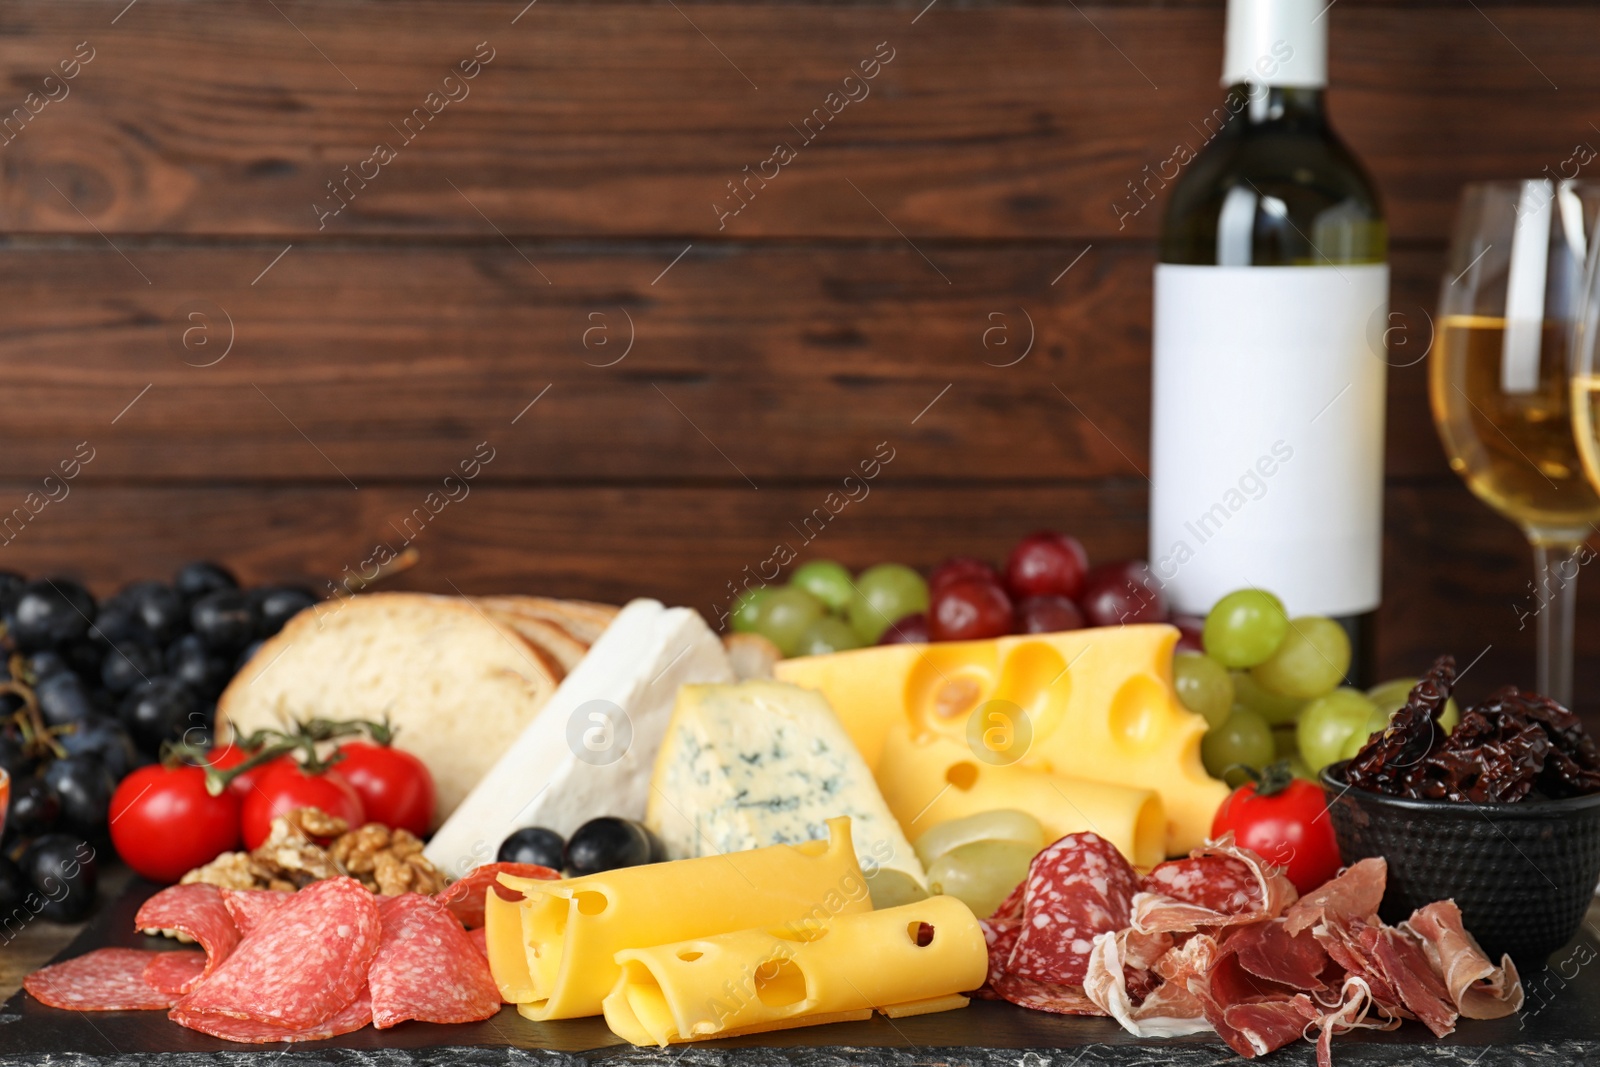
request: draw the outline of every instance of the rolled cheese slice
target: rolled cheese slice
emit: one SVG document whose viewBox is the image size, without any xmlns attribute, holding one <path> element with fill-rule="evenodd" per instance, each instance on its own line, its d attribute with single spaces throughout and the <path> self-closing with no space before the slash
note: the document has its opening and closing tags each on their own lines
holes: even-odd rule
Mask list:
<svg viewBox="0 0 1600 1067">
<path fill-rule="evenodd" d="M 1165 859 L 1167 820 L 1161 796 L 1153 790 L 1070 777 L 1019 764 L 995 765 L 978 758 L 966 744 L 936 733 L 913 736 L 909 727 L 897 725 L 887 732 L 876 776 L 883 796 L 909 837 L 916 838 L 939 823 L 997 809 L 1019 809 L 1038 818 L 1048 843 L 1071 833 L 1091 831 L 1113 843 L 1137 869 L 1147 870 Z"/>
<path fill-rule="evenodd" d="M 941 896 L 881 911 L 835 915 L 819 926 L 789 924 L 619 951 L 620 976 L 604 1002 L 605 1021 L 617 1035 L 636 1045 L 659 1045 L 866 1018 L 876 1009 L 894 1017 L 965 1007 L 964 991 L 979 987 L 987 974 L 987 950 L 983 930 L 969 909 L 954 897 Z"/>
<path fill-rule="evenodd" d="M 575 878 L 546 881 L 500 876 L 501 883 L 524 894 L 523 901 L 505 901 L 492 891 L 486 894 L 486 933 L 491 970 L 505 1000 L 517 1004 L 520 1014 L 537 1021 L 597 1015 L 620 972 L 615 956 L 621 951 L 757 927 L 791 923 L 814 928 L 842 915 L 871 911 L 868 887 L 856 859 L 848 817 L 827 821 L 828 839 L 614 870 Z"/>
</svg>

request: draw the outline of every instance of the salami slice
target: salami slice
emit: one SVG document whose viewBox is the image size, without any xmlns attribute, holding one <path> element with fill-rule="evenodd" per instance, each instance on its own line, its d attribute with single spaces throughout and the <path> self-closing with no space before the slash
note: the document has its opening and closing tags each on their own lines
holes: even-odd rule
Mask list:
<svg viewBox="0 0 1600 1067">
<path fill-rule="evenodd" d="M 502 998 L 483 954 L 474 946 L 458 920 L 440 903 L 429 896 L 407 893 L 384 899 L 379 907 L 382 924 L 382 937 L 368 974 L 374 1025 L 383 1030 L 408 1020 L 438 1023 L 476 1022 L 496 1015 Z"/>
<path fill-rule="evenodd" d="M 243 940 L 231 956 L 179 1004 L 185 1015 L 211 1014 L 229 1016 L 293 1030 L 314 1028 L 351 1005 L 366 988 L 367 972 L 380 942 L 381 928 L 377 905 L 372 894 L 351 878 L 341 877 L 316 882 L 294 894 Z"/>
<path fill-rule="evenodd" d="M 168 954 L 147 950 L 106 947 L 35 971 L 24 979 L 24 988 L 40 1002 L 55 1008 L 84 1011 L 153 1010 L 169 1008 L 177 998 L 154 988 L 144 980 L 144 972 L 154 957 Z"/>
<path fill-rule="evenodd" d="M 1241 925 L 1278 917 L 1296 900 L 1297 892 L 1282 872 L 1251 851 L 1233 846 L 1231 833 L 1194 851 L 1189 858 L 1160 864 L 1145 879 L 1132 910 L 1132 925 L 1143 932 L 1191 932 L 1207 928 Z"/>
<path fill-rule="evenodd" d="M 486 960 L 488 956 L 486 928 L 478 928 L 467 931 L 467 938 Z"/>
<path fill-rule="evenodd" d="M 467 929 L 484 926 L 484 893 L 497 885 L 497 878 L 501 874 L 530 879 L 560 879 L 559 872 L 539 865 L 495 862 L 479 866 L 435 896 L 436 900 L 451 910 Z M 497 888 L 497 892 L 506 899 L 521 899 L 510 891 Z"/>
<path fill-rule="evenodd" d="M 270 913 L 293 896 L 292 892 L 276 890 L 235 890 L 225 889 L 221 891 L 223 902 L 239 931 L 241 937 L 249 934 Z"/>
<path fill-rule="evenodd" d="M 1023 887 L 1021 927 L 1005 967 L 1007 975 L 1058 985 L 1083 985 L 1095 935 L 1117 931 L 1129 925 L 1132 901 L 1139 888 L 1139 878 L 1114 845 L 1095 834 L 1087 832 L 1065 836 L 1035 856 Z"/>
<path fill-rule="evenodd" d="M 360 1030 L 373 1020 L 370 1000 L 364 989 L 349 1005 L 328 1019 L 309 1027 L 290 1029 L 255 1021 L 214 1014 L 192 1012 L 179 1005 L 169 1012 L 169 1018 L 183 1026 L 225 1040 L 242 1043 L 263 1044 L 321 1040 Z"/>
<path fill-rule="evenodd" d="M 180 951 L 158 952 L 149 962 L 143 974 L 144 981 L 160 992 L 171 995 L 175 999 L 187 992 L 201 979 L 208 964 L 207 956 L 202 952 Z"/>
<path fill-rule="evenodd" d="M 135 924 L 138 929 L 174 929 L 193 938 L 206 952 L 206 964 L 203 973 L 191 982 L 191 987 L 200 979 L 214 973 L 239 944 L 240 932 L 223 901 L 220 890 L 215 885 L 197 884 L 171 886 L 157 893 L 144 902 L 136 914 Z"/>
</svg>

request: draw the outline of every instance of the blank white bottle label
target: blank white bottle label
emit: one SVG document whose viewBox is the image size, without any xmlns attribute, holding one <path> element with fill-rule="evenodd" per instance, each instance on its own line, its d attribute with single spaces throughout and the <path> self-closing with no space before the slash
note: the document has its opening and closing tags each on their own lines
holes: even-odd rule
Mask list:
<svg viewBox="0 0 1600 1067">
<path fill-rule="evenodd" d="M 1159 264 L 1155 273 L 1150 562 L 1176 611 L 1203 615 L 1220 596 L 1248 585 L 1277 593 L 1291 614 L 1351 615 L 1373 610 L 1380 602 L 1384 423 L 1386 364 L 1378 338 L 1387 319 L 1387 265 L 1303 267 L 1226 267 Z"/>
</svg>

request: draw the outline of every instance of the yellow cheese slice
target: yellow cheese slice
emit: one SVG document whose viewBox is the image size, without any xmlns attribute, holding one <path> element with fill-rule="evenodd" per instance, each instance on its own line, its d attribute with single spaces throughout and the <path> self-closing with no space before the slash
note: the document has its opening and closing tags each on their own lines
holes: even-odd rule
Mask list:
<svg viewBox="0 0 1600 1067">
<path fill-rule="evenodd" d="M 984 932 L 968 908 L 954 897 L 942 896 L 881 911 L 836 915 L 819 926 L 764 927 L 618 952 L 621 974 L 603 1004 L 607 1024 L 619 1036 L 636 1045 L 660 1045 L 868 1017 L 874 1008 L 896 1017 L 961 1007 L 968 1002 L 960 993 L 982 985 L 988 968 Z"/>
<path fill-rule="evenodd" d="M 1134 866 L 1145 871 L 1165 859 L 1166 819 L 1161 797 L 1153 790 L 1063 776 L 1028 766 L 991 764 L 975 757 L 967 745 L 940 734 L 924 733 L 913 739 L 908 726 L 896 725 L 887 735 L 876 778 L 886 802 L 909 836 L 917 837 L 940 823 L 998 809 L 1017 809 L 1033 815 L 1040 822 L 1046 843 L 1075 832 L 1091 831 L 1113 843 Z"/>
<path fill-rule="evenodd" d="M 603 1000 L 620 973 L 614 956 L 621 951 L 760 926 L 793 923 L 798 930 L 823 924 L 837 916 L 872 910 L 869 893 L 855 855 L 848 817 L 827 820 L 828 839 L 614 870 L 570 879 L 544 881 L 500 875 L 500 883 L 525 894 L 521 902 L 497 901 L 495 892 L 486 894 L 486 932 L 491 970 L 504 998 L 528 1018 L 540 1021 L 600 1014 Z"/>
<path fill-rule="evenodd" d="M 986 641 L 887 646 L 781 661 L 774 670 L 779 679 L 821 691 L 876 774 L 891 728 L 904 723 L 914 735 L 927 732 L 962 742 L 978 753 L 997 714 L 1011 722 L 1014 748 L 1002 761 L 1070 777 L 1151 789 L 1161 796 L 1167 820 L 1165 849 L 1168 854 L 1184 853 L 1204 842 L 1227 787 L 1206 775 L 1198 752 L 1206 721 L 1180 705 L 1172 688 L 1171 662 L 1178 631 L 1165 623 L 1089 629 L 1055 634 L 1010 636 Z"/>
</svg>

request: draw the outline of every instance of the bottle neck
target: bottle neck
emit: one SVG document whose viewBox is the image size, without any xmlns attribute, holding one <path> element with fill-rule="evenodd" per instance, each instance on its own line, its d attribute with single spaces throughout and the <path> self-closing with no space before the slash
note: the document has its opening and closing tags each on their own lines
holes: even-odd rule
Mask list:
<svg viewBox="0 0 1600 1067">
<path fill-rule="evenodd" d="M 1269 86 L 1258 83 L 1237 83 L 1228 89 L 1228 110 L 1233 113 L 1237 128 L 1271 126 L 1310 130 L 1325 127 L 1327 123 L 1325 104 L 1325 90 L 1321 88 Z"/>
</svg>

